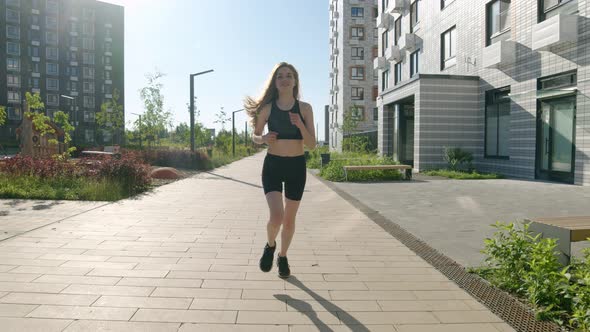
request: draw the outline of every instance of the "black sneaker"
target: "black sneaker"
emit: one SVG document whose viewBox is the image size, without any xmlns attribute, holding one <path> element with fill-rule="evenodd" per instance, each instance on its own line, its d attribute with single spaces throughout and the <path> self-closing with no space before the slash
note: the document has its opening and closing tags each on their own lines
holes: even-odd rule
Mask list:
<svg viewBox="0 0 590 332">
<path fill-rule="evenodd" d="M 279 271 L 279 277 L 284 278 L 288 278 L 290 275 L 290 270 L 287 257 L 285 256 L 286 257 L 277 256 L 277 263 Z"/>
<path fill-rule="evenodd" d="M 259 263 L 259 265 L 260 269 L 264 272 L 269 272 L 271 269 L 273 264 L 273 260 L 274 254 L 276 247 L 276 242 L 274 247 L 270 247 L 268 242 L 264 248 L 264 251 Z"/>
</svg>

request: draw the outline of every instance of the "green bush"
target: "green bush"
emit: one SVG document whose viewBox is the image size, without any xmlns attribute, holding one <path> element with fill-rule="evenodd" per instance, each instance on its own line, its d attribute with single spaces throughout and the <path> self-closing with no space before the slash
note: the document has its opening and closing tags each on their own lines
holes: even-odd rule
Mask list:
<svg viewBox="0 0 590 332">
<path fill-rule="evenodd" d="M 443 157 L 445 161 L 449 164 L 449 168 L 453 171 L 461 170 L 465 170 L 471 172 L 473 168 L 472 164 L 473 158 L 472 154 L 459 148 L 443 147 Z"/>
<path fill-rule="evenodd" d="M 307 168 L 313 169 L 317 169 L 321 168 L 321 154 L 328 153 L 330 153 L 329 149 L 330 148 L 326 146 L 322 146 L 309 151 L 309 158 L 307 161 Z"/>
<path fill-rule="evenodd" d="M 503 177 L 502 175 L 493 173 L 479 173 L 474 170 L 470 172 L 457 171 L 447 170 L 431 170 L 423 172 L 423 173 L 430 176 L 440 176 L 449 178 L 454 179 L 464 180 L 473 179 L 502 179 Z"/>
<path fill-rule="evenodd" d="M 541 238 L 530 233 L 528 224 L 524 224 L 520 227 L 513 223 L 497 223 L 493 225 L 497 230 L 492 238 L 485 239 L 485 247 L 482 251 L 486 256 L 486 266 L 478 270 L 479 274 L 488 280 L 494 285 L 527 300 L 535 311 L 538 320 L 549 320 L 561 325 L 568 325 L 578 331 L 590 331 L 590 250 L 586 249 L 584 259 L 573 259 L 569 266 L 563 267 L 558 262 L 556 249 L 557 243 L 555 239 Z"/>
<path fill-rule="evenodd" d="M 350 152 L 345 154 L 333 153 L 331 155 L 331 160 L 329 164 L 321 168 L 320 172 L 320 176 L 328 180 L 338 182 L 345 181 L 345 175 L 343 170 L 343 166 L 348 165 L 380 165 L 399 164 L 389 157 L 381 157 L 374 155 L 370 155 Z M 403 175 L 397 170 L 372 170 L 368 171 L 356 171 L 348 172 L 348 181 L 367 181 L 390 180 L 399 180 L 403 178 Z"/>
</svg>

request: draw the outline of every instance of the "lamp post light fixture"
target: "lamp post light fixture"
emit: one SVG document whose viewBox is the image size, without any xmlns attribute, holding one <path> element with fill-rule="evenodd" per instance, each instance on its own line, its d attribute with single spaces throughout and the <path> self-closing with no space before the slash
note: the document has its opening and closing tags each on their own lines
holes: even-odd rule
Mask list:
<svg viewBox="0 0 590 332">
<path fill-rule="evenodd" d="M 238 109 L 240 110 L 232 111 L 232 156 L 236 157 L 235 156 L 235 113 L 240 112 L 245 110 L 243 109 Z"/>
<path fill-rule="evenodd" d="M 139 116 L 139 129 L 138 127 L 139 133 L 139 146 L 141 150 L 142 148 L 142 143 L 141 126 L 141 116 L 143 115 L 136 113 L 132 113 L 130 114 Z"/>
<path fill-rule="evenodd" d="M 60 95 L 60 97 L 67 99 L 72 101 L 73 109 L 73 118 L 74 128 L 72 142 L 75 146 L 77 142 L 77 133 L 79 132 L 78 127 L 77 115 L 76 104 L 76 98 L 73 97 L 68 95 Z"/>
<path fill-rule="evenodd" d="M 190 79 L 190 133 L 191 151 L 194 152 L 195 148 L 195 133 L 194 122 L 195 118 L 194 113 L 194 82 L 193 77 L 215 71 L 212 69 L 204 71 L 198 73 L 192 74 L 189 75 Z"/>
</svg>

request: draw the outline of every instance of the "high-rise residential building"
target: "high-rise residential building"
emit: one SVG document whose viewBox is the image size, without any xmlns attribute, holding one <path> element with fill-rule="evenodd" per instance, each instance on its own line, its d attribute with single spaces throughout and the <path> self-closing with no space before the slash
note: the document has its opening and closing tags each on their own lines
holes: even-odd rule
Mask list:
<svg viewBox="0 0 590 332">
<path fill-rule="evenodd" d="M 590 0 L 379 0 L 379 57 L 375 59 L 374 66 L 379 69 L 378 127 L 379 131 L 378 143 L 381 154 L 392 156 L 404 163 L 411 163 L 417 171 L 445 167 L 443 147 L 456 147 L 473 154 L 473 164 L 478 170 L 499 173 L 514 177 L 590 185 L 590 28 Z"/>
<path fill-rule="evenodd" d="M 7 107 L 7 124 L 0 128 L 0 142 L 14 143 L 16 139 L 15 131 L 23 119 L 23 105 L 26 92 L 39 93 L 45 105 L 45 112 L 50 118 L 58 109 L 69 114 L 70 121 L 76 128 L 72 135 L 74 145 L 111 145 L 113 128 L 100 128 L 94 120 L 103 103 L 112 99 L 115 89 L 119 94 L 118 104 L 124 105 L 124 7 L 93 0 L 0 0 L 0 45 L 6 46 L 0 49 L 0 92 L 0 105 Z M 118 136 L 114 142 L 121 142 Z"/>
<path fill-rule="evenodd" d="M 330 56 L 331 70 L 329 74 L 331 79 L 329 114 L 329 144 L 331 150 L 342 151 L 343 135 L 377 133 L 377 121 L 375 103 L 377 95 L 377 77 L 374 73 L 373 66 L 373 59 L 377 54 L 378 33 L 375 25 L 377 14 L 377 0 L 329 0 L 330 15 Z M 346 133 L 342 130 L 345 112 L 349 112 L 357 124 L 355 130 Z"/>
</svg>

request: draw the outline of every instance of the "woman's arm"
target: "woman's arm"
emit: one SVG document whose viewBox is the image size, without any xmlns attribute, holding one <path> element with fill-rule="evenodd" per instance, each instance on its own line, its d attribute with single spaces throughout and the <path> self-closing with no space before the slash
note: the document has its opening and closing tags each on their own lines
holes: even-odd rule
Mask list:
<svg viewBox="0 0 590 332">
<path fill-rule="evenodd" d="M 257 144 L 267 144 L 272 143 L 276 141 L 277 133 L 271 132 L 267 133 L 266 135 L 262 135 L 265 126 L 268 120 L 270 109 L 269 105 L 265 105 L 258 114 L 256 119 L 254 131 L 252 135 L 252 141 Z"/>
<path fill-rule="evenodd" d="M 290 113 L 291 122 L 300 129 L 303 139 L 305 146 L 312 150 L 315 149 L 317 144 L 315 134 L 314 126 L 313 111 L 311 105 L 307 103 L 301 102 L 301 114 L 305 120 L 305 124 L 302 122 L 300 114 Z"/>
</svg>

